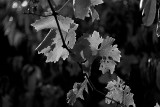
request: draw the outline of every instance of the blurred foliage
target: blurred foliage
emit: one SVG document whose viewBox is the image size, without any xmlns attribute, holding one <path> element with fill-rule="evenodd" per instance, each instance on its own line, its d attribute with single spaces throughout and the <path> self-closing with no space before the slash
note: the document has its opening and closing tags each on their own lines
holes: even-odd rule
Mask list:
<svg viewBox="0 0 160 107">
<path fill-rule="evenodd" d="M 0 30 L 1 34 L 0 38 L 1 48 L 1 59 L 0 63 L 1 67 L 0 76 L 0 107 L 55 107 L 68 106 L 66 102 L 66 93 L 72 88 L 72 84 L 76 81 L 82 82 L 83 76 L 79 65 L 69 58 L 66 62 L 61 60 L 57 63 L 45 63 L 46 58 L 42 55 L 38 55 L 35 49 L 45 36 L 48 30 L 45 30 L 37 32 L 29 25 L 41 16 L 38 15 L 45 15 L 48 10 L 49 13 L 49 7 L 46 0 L 40 0 L 39 4 L 37 0 L 0 0 Z M 155 34 L 156 23 L 149 27 L 142 26 L 142 19 L 141 12 L 139 9 L 139 0 L 104 0 L 104 4 L 95 8 L 99 12 L 100 20 L 93 23 L 91 19 L 87 18 L 83 21 L 75 19 L 76 23 L 79 23 L 79 27 L 77 31 L 77 38 L 79 38 L 83 32 L 91 32 L 95 29 L 103 35 L 109 35 L 115 38 L 118 45 L 121 50 L 122 54 L 121 62 L 116 69 L 116 74 L 110 75 L 106 73 L 102 77 L 98 71 L 98 62 L 93 63 L 91 79 L 95 85 L 97 87 L 101 89 L 102 85 L 106 85 L 108 78 L 115 78 L 115 75 L 119 75 L 131 88 L 131 90 L 134 94 L 135 103 L 137 107 L 153 107 L 157 101 L 160 103 L 160 66 L 159 62 L 160 56 L 160 46 L 159 39 Z M 74 106 L 79 107 L 87 106 L 100 107 L 111 107 L 116 105 L 110 105 L 104 104 L 103 98 L 105 97 L 91 91 L 89 91 L 90 95 L 85 94 L 86 101 L 78 100 Z M 58 13 L 72 18 L 73 18 L 72 2 L 70 2 Z M 53 0 L 57 10 L 62 7 L 66 0 Z"/>
</svg>

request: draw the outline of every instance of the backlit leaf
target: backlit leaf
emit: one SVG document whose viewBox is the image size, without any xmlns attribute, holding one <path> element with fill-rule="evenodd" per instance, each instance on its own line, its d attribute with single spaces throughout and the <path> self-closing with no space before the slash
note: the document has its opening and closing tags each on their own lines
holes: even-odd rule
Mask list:
<svg viewBox="0 0 160 107">
<path fill-rule="evenodd" d="M 97 31 L 94 31 L 92 35 L 90 37 L 89 35 L 88 41 L 90 42 L 90 46 L 92 51 L 92 54 L 95 55 L 97 54 L 98 46 L 102 43 L 103 39 L 102 39 Z"/>
<path fill-rule="evenodd" d="M 35 28 L 38 32 L 39 30 L 52 28 L 53 29 L 58 29 L 56 21 L 54 17 L 55 16 L 50 16 L 46 17 L 43 17 L 40 19 L 36 21 L 34 22 L 36 23 L 31 24 L 34 28 L 35 26 Z M 66 18 L 62 16 L 58 16 L 58 19 L 60 27 L 62 30 L 68 32 L 69 28 L 70 28 L 70 24 L 74 22 L 71 18 L 66 17 Z"/>
<path fill-rule="evenodd" d="M 111 74 L 113 74 L 115 68 L 116 62 L 120 62 L 120 56 L 121 58 L 120 52 L 117 47 L 117 45 L 112 46 L 112 44 L 114 40 L 113 38 L 107 36 L 106 39 L 104 39 L 101 46 L 99 50 L 99 54 L 102 58 L 99 70 L 101 70 L 103 74 L 107 72 L 108 71 L 110 71 Z"/>
<path fill-rule="evenodd" d="M 106 96 L 105 101 L 107 104 L 114 103 L 114 101 L 112 101 L 106 97 L 108 97 L 111 98 L 120 103 L 121 103 L 127 107 L 129 107 L 131 105 L 134 107 L 135 107 L 135 104 L 133 99 L 133 95 L 134 94 L 130 93 L 130 89 L 129 86 L 125 85 L 124 84 L 123 80 L 122 80 L 118 77 L 117 76 L 117 80 L 115 80 L 108 82 L 107 87 L 106 87 L 109 91 Z"/>
<path fill-rule="evenodd" d="M 84 89 L 88 94 L 88 89 L 87 84 L 88 80 L 86 78 L 83 83 L 74 83 L 73 89 L 68 92 L 67 94 L 67 98 L 68 102 L 66 103 L 70 103 L 68 104 L 73 105 L 76 101 L 77 98 L 80 98 L 84 100 L 83 93 Z"/>
<path fill-rule="evenodd" d="M 42 29 L 51 28 L 51 29 L 44 39 L 39 45 L 36 49 L 36 51 L 37 49 L 39 54 L 42 53 L 46 56 L 47 56 L 47 58 L 46 62 L 57 62 L 61 57 L 64 61 L 67 57 L 68 58 L 69 53 L 68 50 L 63 47 L 63 45 L 61 37 L 55 21 L 54 18 L 49 16 L 49 18 L 41 19 L 37 21 L 33 24 L 32 24 L 35 28 L 36 29 L 40 30 Z M 76 41 L 76 35 L 75 30 L 77 29 L 78 25 L 74 23 L 75 22 L 71 19 L 67 17 L 66 18 L 62 16 L 58 16 L 59 22 L 62 27 L 61 31 L 62 31 L 63 38 L 65 41 L 65 43 L 69 49 L 71 49 L 73 48 Z"/>
</svg>

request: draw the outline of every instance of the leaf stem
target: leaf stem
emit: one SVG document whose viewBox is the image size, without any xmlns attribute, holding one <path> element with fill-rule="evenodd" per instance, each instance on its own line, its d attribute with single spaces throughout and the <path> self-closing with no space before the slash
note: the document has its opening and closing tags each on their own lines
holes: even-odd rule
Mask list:
<svg viewBox="0 0 160 107">
<path fill-rule="evenodd" d="M 57 16 L 58 15 L 57 11 L 56 13 L 52 5 L 51 0 L 48 0 L 49 5 L 52 11 L 52 14 L 55 18 L 59 32 L 62 40 L 63 46 L 65 48 L 70 52 L 68 53 L 72 53 L 70 49 L 69 49 L 65 43 L 65 40 L 64 40 L 62 32 L 59 24 Z"/>
</svg>

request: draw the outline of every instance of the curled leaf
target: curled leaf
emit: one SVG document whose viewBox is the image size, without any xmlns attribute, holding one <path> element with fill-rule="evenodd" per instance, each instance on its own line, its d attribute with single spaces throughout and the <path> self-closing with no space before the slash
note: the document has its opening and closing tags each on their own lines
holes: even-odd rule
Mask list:
<svg viewBox="0 0 160 107">
<path fill-rule="evenodd" d="M 147 26 L 153 25 L 152 24 L 154 21 L 156 14 L 156 0 L 147 0 L 144 7 L 143 12 L 144 10 L 143 24 Z"/>
</svg>

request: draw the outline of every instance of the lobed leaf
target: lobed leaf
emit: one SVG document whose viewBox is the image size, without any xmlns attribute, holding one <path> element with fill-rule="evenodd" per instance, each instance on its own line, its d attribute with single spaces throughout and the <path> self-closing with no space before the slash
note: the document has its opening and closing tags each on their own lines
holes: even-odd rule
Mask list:
<svg viewBox="0 0 160 107">
<path fill-rule="evenodd" d="M 68 58 L 69 53 L 67 49 L 63 48 L 63 45 L 61 37 L 54 18 L 50 16 L 43 19 L 41 19 L 32 24 L 35 28 L 35 29 L 39 30 L 48 28 L 52 28 L 51 29 L 44 39 L 39 45 L 36 49 L 36 51 L 37 49 L 39 54 L 42 53 L 46 56 L 47 56 L 47 58 L 46 62 L 57 62 L 61 57 L 64 61 L 67 57 Z M 62 16 L 58 16 L 58 17 L 62 30 L 63 37 L 65 41 L 65 43 L 69 49 L 71 49 L 73 48 L 76 41 L 76 35 L 75 30 L 77 29 L 78 25 L 79 24 L 75 24 L 73 20 L 67 17 L 66 18 Z"/>
<path fill-rule="evenodd" d="M 82 46 L 84 47 L 78 48 L 76 48 L 76 49 L 78 53 L 83 52 L 83 58 L 82 56 L 80 57 L 86 60 L 85 66 L 86 64 L 89 67 L 92 63 L 96 57 L 101 56 L 102 60 L 101 59 L 100 64 L 101 62 L 99 70 L 101 70 L 103 74 L 107 72 L 108 71 L 110 71 L 111 74 L 113 74 L 115 68 L 116 62 L 120 62 L 120 56 L 121 58 L 120 52 L 117 47 L 117 45 L 112 46 L 112 44 L 114 41 L 114 39 L 110 37 L 107 36 L 105 39 L 102 38 L 97 31 L 94 31 L 92 35 L 89 35 L 81 38 L 81 44 L 80 42 L 74 46 L 78 47 Z M 85 41 L 87 44 L 85 45 L 84 45 Z M 79 56 L 81 55 L 80 53 Z M 87 42 L 88 40 L 88 43 Z"/>
<path fill-rule="evenodd" d="M 107 87 L 106 87 L 109 91 L 106 96 L 105 101 L 107 104 L 114 103 L 114 101 L 112 101 L 106 97 L 108 97 L 111 98 L 120 103 L 122 103 L 127 107 L 129 107 L 131 105 L 134 107 L 135 107 L 135 104 L 133 99 L 133 95 L 134 94 L 130 93 L 130 89 L 129 86 L 123 84 L 125 83 L 118 77 L 117 76 L 117 81 L 115 80 L 108 82 Z"/>
</svg>

